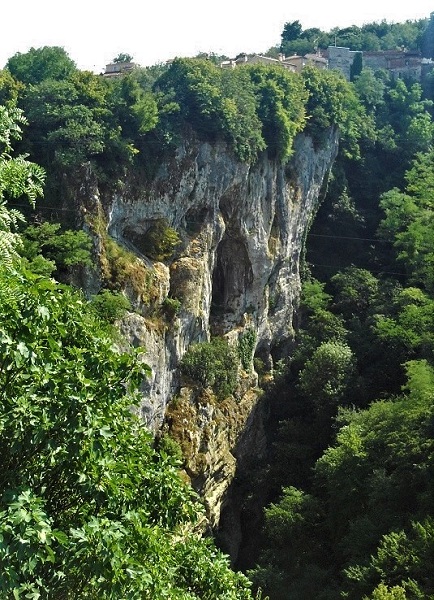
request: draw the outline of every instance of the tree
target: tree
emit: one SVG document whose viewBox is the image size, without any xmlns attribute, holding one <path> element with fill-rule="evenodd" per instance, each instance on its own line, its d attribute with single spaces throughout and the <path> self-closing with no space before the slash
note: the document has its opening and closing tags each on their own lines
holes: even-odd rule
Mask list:
<svg viewBox="0 0 434 600">
<path fill-rule="evenodd" d="M 365 112 L 356 95 L 353 87 L 340 75 L 331 71 L 321 70 L 311 66 L 306 66 L 301 73 L 304 83 L 309 95 L 306 107 L 307 123 L 306 130 L 318 144 L 323 138 L 324 132 L 331 127 L 339 128 L 343 150 L 347 156 L 355 157 L 359 155 L 358 140 L 363 136 L 368 136 L 370 124 Z"/>
<path fill-rule="evenodd" d="M 302 36 L 302 27 L 299 21 L 294 21 L 285 23 L 281 36 L 280 52 L 287 55 L 298 54 L 302 56 L 313 49 L 313 45 L 309 39 L 305 39 L 305 35 Z"/>
<path fill-rule="evenodd" d="M 131 309 L 131 304 L 128 298 L 119 292 L 113 292 L 105 288 L 96 295 L 92 297 L 91 302 L 92 306 L 100 317 L 110 323 L 113 323 L 124 316 L 127 311 Z"/>
<path fill-rule="evenodd" d="M 278 600 L 312 598 L 325 599 L 322 593 L 330 578 L 327 568 L 319 565 L 324 549 L 322 542 L 318 539 L 317 532 L 321 522 L 321 507 L 314 497 L 293 487 L 283 488 L 280 501 L 265 508 L 265 547 L 260 559 L 260 565 L 250 572 L 253 582 L 272 598 Z"/>
<path fill-rule="evenodd" d="M 194 59 L 176 59 L 155 83 L 154 89 L 161 102 L 160 113 L 160 124 L 166 138 L 178 136 L 182 127 L 187 123 L 201 139 L 214 140 L 219 137 L 229 142 L 239 159 L 251 162 L 255 160 L 260 150 L 264 149 L 265 143 L 261 131 L 261 122 L 256 110 L 257 102 L 254 88 L 248 74 L 243 70 L 238 69 L 227 73 L 209 61 Z"/>
<path fill-rule="evenodd" d="M 140 359 L 140 349 L 123 353 L 115 346 L 108 326 L 99 320 L 82 295 L 68 287 L 29 272 L 21 272 L 19 261 L 12 265 L 18 237 L 10 237 L 10 225 L 16 217 L 6 208 L 5 199 L 27 195 L 32 202 L 42 192 L 43 171 L 22 157 L 11 158 L 12 140 L 19 138 L 24 120 L 21 112 L 0 106 L 0 189 L 1 193 L 0 234 L 0 569 L 0 595 L 5 598 L 75 599 L 94 598 L 192 599 L 205 596 L 211 600 L 248 600 L 252 598 L 247 578 L 230 570 L 226 557 L 216 550 L 195 528 L 202 513 L 193 491 L 180 480 L 175 459 L 163 449 L 157 453 L 152 436 L 136 414 L 139 400 L 138 385 L 150 368 Z"/>
<path fill-rule="evenodd" d="M 130 142 L 137 144 L 139 138 L 149 131 L 155 128 L 158 122 L 158 110 L 155 98 L 151 92 L 143 90 L 136 78 L 129 74 L 121 78 L 117 78 L 108 81 L 108 91 L 107 100 L 111 110 L 117 122 L 121 128 L 123 137 Z"/>
<path fill-rule="evenodd" d="M 263 65 L 254 65 L 249 67 L 249 74 L 253 84 L 258 103 L 258 115 L 262 124 L 262 134 L 266 143 L 270 156 L 285 161 L 291 156 L 293 143 L 296 134 L 304 128 L 306 116 L 305 108 L 308 94 L 300 78 L 296 75 L 278 67 L 267 67 Z"/>
<path fill-rule="evenodd" d="M 220 338 L 214 338 L 209 342 L 204 342 L 195 344 L 190 347 L 184 356 L 181 363 L 181 369 L 182 373 L 204 387 L 211 387 L 220 401 L 235 391 L 237 380 L 238 362 L 236 354 L 233 348 L 229 347 L 226 341 Z"/>
<path fill-rule="evenodd" d="M 115 63 L 132 62 L 133 60 L 133 56 L 127 53 L 119 53 L 115 58 L 114 57 L 112 62 Z"/>
<path fill-rule="evenodd" d="M 345 344 L 340 342 L 333 341 L 322 343 L 314 352 L 312 358 L 308 360 L 300 374 L 300 387 L 305 394 L 312 397 L 320 410 L 322 402 L 329 402 L 336 406 L 344 392 L 353 368 L 353 355 L 351 349 Z"/>
<path fill-rule="evenodd" d="M 276 599 L 291 597 L 297 600 L 312 597 L 330 600 L 341 597 L 363 600 L 370 598 L 430 598 L 434 591 L 434 582 L 431 571 L 434 536 L 432 504 L 433 484 L 431 474 L 433 466 L 432 412 L 434 368 L 426 360 L 409 362 L 406 366 L 407 380 L 400 395 L 390 400 L 373 402 L 366 410 L 343 409 L 338 418 L 336 440 L 316 462 L 308 490 L 284 488 L 280 499 L 266 509 L 265 542 L 259 565 L 253 572 L 253 579 Z"/>
<path fill-rule="evenodd" d="M 350 80 L 353 82 L 356 77 L 359 76 L 362 70 L 363 66 L 362 54 L 361 52 L 357 52 L 354 56 L 354 58 L 350 68 Z"/>
<path fill-rule="evenodd" d="M 47 79 L 38 84 L 28 87 L 22 104 L 30 123 L 26 139 L 33 152 L 38 154 L 43 165 L 54 165 L 61 170 L 75 168 L 91 158 L 103 152 L 108 136 L 103 117 L 107 115 L 107 106 L 104 90 L 100 88 L 98 97 L 95 96 L 96 86 L 91 86 L 86 75 L 87 83 L 83 86 L 81 74 L 79 78 L 67 78 L 60 80 Z"/>
<path fill-rule="evenodd" d="M 136 80 L 127 76 L 118 80 L 108 80 L 87 72 L 76 71 L 63 81 L 45 80 L 38 85 L 28 86 L 22 104 L 31 124 L 25 141 L 44 165 L 55 165 L 56 174 L 50 169 L 51 179 L 59 180 L 58 171 L 71 171 L 86 162 L 91 161 L 106 173 L 131 163 L 138 152 L 138 146 L 146 133 L 155 126 L 158 120 L 157 104 L 151 93 L 143 91 Z"/>
<path fill-rule="evenodd" d="M 336 309 L 348 319 L 353 318 L 364 319 L 369 311 L 375 304 L 378 297 L 379 289 L 379 280 L 367 270 L 354 267 L 349 267 L 335 275 L 330 279 L 334 289 L 334 300 Z"/>
<path fill-rule="evenodd" d="M 383 80 L 376 77 L 371 68 L 365 68 L 354 78 L 354 86 L 360 99 L 368 110 L 373 111 L 382 104 L 384 103 L 385 84 Z"/>
<path fill-rule="evenodd" d="M 92 267 L 91 255 L 92 241 L 87 233 L 81 230 L 66 230 L 62 231 L 61 224 L 45 222 L 44 223 L 31 225 L 24 229 L 22 236 L 23 243 L 20 252 L 31 271 L 41 274 L 49 275 L 57 269 L 57 277 L 71 267 Z"/>
<path fill-rule="evenodd" d="M 38 84 L 47 79 L 60 80 L 65 79 L 76 70 L 76 65 L 63 48 L 55 46 L 51 47 L 45 46 L 40 48 L 32 48 L 26 53 L 17 53 L 7 61 L 6 68 L 17 80 L 25 84 Z"/>
<path fill-rule="evenodd" d="M 247 579 L 230 571 L 227 560 L 193 529 L 200 510 L 193 493 L 178 477 L 176 465 L 168 454 L 155 452 L 151 435 L 132 410 L 138 406 L 137 384 L 150 370 L 139 358 L 139 352 L 119 353 L 103 325 L 88 308 L 83 297 L 69 288 L 30 274 L 8 273 L 3 270 L 0 287 L 0 451 L 0 543 L 1 595 L 8 598 L 28 594 L 41 598 L 165 598 L 168 593 L 174 598 L 247 599 L 251 597 Z"/>
<path fill-rule="evenodd" d="M 282 40 L 282 44 L 284 41 L 293 41 L 298 39 L 301 35 L 302 31 L 302 27 L 299 21 L 298 20 L 291 22 L 285 23 L 281 36 Z"/>
<path fill-rule="evenodd" d="M 45 174 L 42 168 L 27 160 L 25 156 L 21 155 L 14 157 L 12 143 L 21 137 L 21 126 L 27 122 L 21 110 L 14 108 L 10 108 L 0 105 L 0 262 L 10 266 L 13 259 L 17 257 L 16 250 L 21 241 L 17 229 L 18 223 L 23 220 L 20 212 L 16 210 L 7 210 L 7 200 L 16 200 L 26 196 L 32 205 L 38 196 L 42 195 Z"/>
<path fill-rule="evenodd" d="M 429 292 L 434 291 L 434 274 L 433 229 L 434 209 L 432 198 L 434 187 L 434 170 L 432 166 L 433 151 L 423 154 L 419 154 L 415 160 L 412 167 L 406 174 L 407 186 L 405 192 L 401 192 L 397 189 L 390 190 L 381 197 L 380 204 L 385 216 L 380 224 L 380 234 L 393 240 L 393 244 L 397 252 L 397 259 L 407 268 L 410 284 L 422 285 Z"/>
<path fill-rule="evenodd" d="M 0 105 L 4 105 L 8 107 L 15 107 L 20 93 L 22 91 L 23 85 L 19 82 L 6 70 L 2 70 L 0 73 Z"/>
</svg>

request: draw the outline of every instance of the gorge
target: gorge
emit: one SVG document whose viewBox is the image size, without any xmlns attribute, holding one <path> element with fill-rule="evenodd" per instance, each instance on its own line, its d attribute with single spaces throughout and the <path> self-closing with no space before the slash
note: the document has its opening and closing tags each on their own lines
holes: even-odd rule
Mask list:
<svg viewBox="0 0 434 600">
<path fill-rule="evenodd" d="M 171 157 L 160 165 L 154 179 L 144 187 L 126 182 L 123 191 L 109 196 L 100 190 L 97 179 L 89 171 L 76 194 L 78 214 L 103 214 L 109 236 L 133 252 L 152 274 L 156 294 L 155 305 L 162 305 L 169 296 L 181 302 L 179 312 L 167 323 L 157 323 L 137 293 L 130 296 L 136 311 L 128 314 L 121 323 L 121 330 L 133 344 L 145 347 L 144 359 L 152 367 L 152 376 L 142 386 L 141 414 L 152 429 L 166 428 L 179 441 L 184 452 L 187 471 L 195 488 L 204 498 L 211 527 L 218 527 L 221 507 L 237 466 L 234 450 L 242 435 L 251 441 L 243 446 L 246 453 L 262 452 L 260 431 L 247 431 L 261 426 L 253 419 L 259 393 L 253 359 L 260 358 L 271 377 L 274 364 L 292 344 L 300 286 L 300 262 L 306 233 L 317 209 L 321 192 L 338 150 L 338 132 L 330 127 L 325 143 L 316 148 L 308 135 L 299 134 L 295 140 L 293 156 L 287 165 L 271 159 L 265 153 L 254 166 L 239 161 L 224 142 L 210 144 L 191 137 L 184 140 Z M 247 364 L 239 367 L 239 380 L 234 396 L 221 402 L 191 389 L 182 380 L 179 369 L 181 359 L 192 344 L 211 340 L 211 336 L 224 336 L 235 350 L 247 332 L 253 332 Z M 151 226 L 162 220 L 178 233 L 181 241 L 170 261 L 160 262 L 144 257 L 140 250 Z"/>
</svg>

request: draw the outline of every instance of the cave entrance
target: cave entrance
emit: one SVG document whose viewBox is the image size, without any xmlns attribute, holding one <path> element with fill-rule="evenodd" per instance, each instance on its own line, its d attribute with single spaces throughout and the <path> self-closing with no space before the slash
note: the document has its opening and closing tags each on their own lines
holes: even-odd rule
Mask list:
<svg viewBox="0 0 434 600">
<path fill-rule="evenodd" d="M 253 272 L 244 241 L 237 236 L 226 231 L 217 249 L 216 263 L 213 274 L 212 292 L 211 318 L 215 324 L 225 318 L 237 322 L 246 309 L 247 299 L 247 292 L 253 282 Z"/>
</svg>

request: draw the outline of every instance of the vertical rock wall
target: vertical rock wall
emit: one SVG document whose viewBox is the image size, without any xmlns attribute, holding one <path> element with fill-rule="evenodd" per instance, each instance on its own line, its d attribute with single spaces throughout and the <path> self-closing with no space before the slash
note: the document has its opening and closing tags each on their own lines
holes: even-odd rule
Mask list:
<svg viewBox="0 0 434 600">
<path fill-rule="evenodd" d="M 239 162 L 223 143 L 209 144 L 188 139 L 161 165 L 153 181 L 140 188 L 126 184 L 121 194 L 103 195 L 97 188 L 92 191 L 93 201 L 104 207 L 110 236 L 140 256 L 142 241 L 151 226 L 162 219 L 179 233 L 182 241 L 174 259 L 168 264 L 153 264 L 145 257 L 141 257 L 156 279 L 160 304 L 169 295 L 181 302 L 180 312 L 162 327 L 146 314 L 132 314 L 123 322 L 123 330 L 133 342 L 146 347 L 146 359 L 153 371 L 152 379 L 144 384 L 142 413 L 149 425 L 158 428 L 163 424 L 169 399 L 181 389 L 177 366 L 191 343 L 209 340 L 211 335 L 226 335 L 233 344 L 246 329 L 255 331 L 255 352 L 270 369 L 279 351 L 293 337 L 293 321 L 300 288 L 299 265 L 305 236 L 317 206 L 319 193 L 337 152 L 338 135 L 331 129 L 328 144 L 316 149 L 310 138 L 300 134 L 296 139 L 293 157 L 285 166 L 264 156 L 253 166 Z M 234 449 L 240 436 L 252 440 L 258 453 L 261 449 L 260 423 L 254 416 L 258 397 L 255 391 L 256 375 L 253 370 L 245 376 L 236 399 L 217 404 L 203 394 L 199 398 L 189 390 L 181 390 L 175 409 L 170 410 L 169 426 L 177 432 L 187 457 L 187 469 L 194 485 L 203 494 L 208 505 L 211 525 L 217 525 L 224 494 L 236 469 Z M 246 437 L 246 424 L 252 431 Z"/>
</svg>

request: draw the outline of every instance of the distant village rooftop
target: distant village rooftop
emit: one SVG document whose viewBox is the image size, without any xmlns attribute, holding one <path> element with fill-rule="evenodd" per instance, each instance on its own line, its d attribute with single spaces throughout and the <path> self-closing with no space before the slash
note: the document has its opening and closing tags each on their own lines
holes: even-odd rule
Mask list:
<svg viewBox="0 0 434 600">
<path fill-rule="evenodd" d="M 131 71 L 139 65 L 133 62 L 113 62 L 106 65 L 105 70 L 103 74 L 104 77 L 117 77 Z"/>
<path fill-rule="evenodd" d="M 327 60 L 319 54 L 309 54 L 305 56 L 294 55 L 286 58 L 284 54 L 280 54 L 278 59 L 258 54 L 251 54 L 241 53 L 236 58 L 223 61 L 219 64 L 221 68 L 234 68 L 241 65 L 250 64 L 255 64 L 278 65 L 294 72 L 300 72 L 306 65 L 311 64 L 320 68 L 327 68 Z"/>
</svg>

